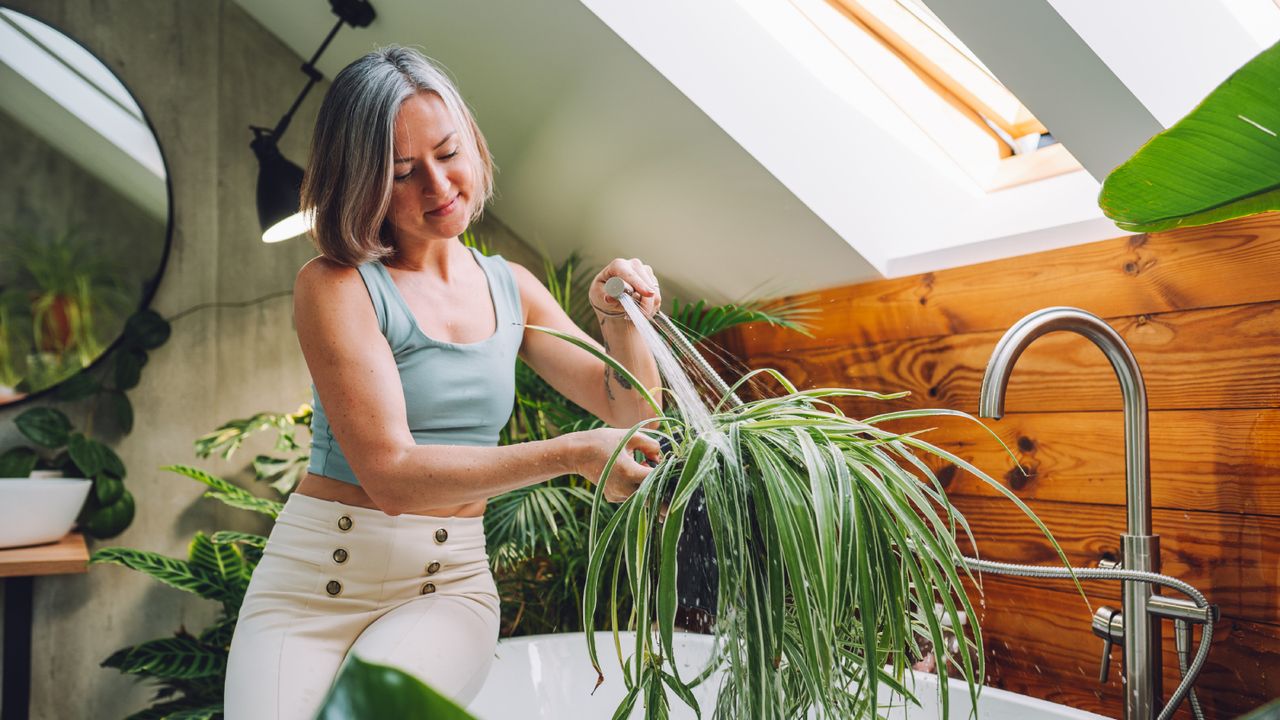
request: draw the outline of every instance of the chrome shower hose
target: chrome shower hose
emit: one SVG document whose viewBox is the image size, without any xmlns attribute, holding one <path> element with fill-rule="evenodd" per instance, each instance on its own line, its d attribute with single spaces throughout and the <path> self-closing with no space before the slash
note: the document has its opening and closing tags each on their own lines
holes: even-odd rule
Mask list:
<svg viewBox="0 0 1280 720">
<path fill-rule="evenodd" d="M 998 575 L 1008 575 L 1038 578 L 1070 579 L 1072 575 L 1081 580 L 1129 580 L 1161 585 L 1186 594 L 1199 608 L 1208 608 L 1209 604 L 1203 594 L 1191 585 L 1176 578 L 1157 573 L 1122 569 L 1047 567 L 997 562 L 963 557 L 964 564 L 969 568 Z M 1170 699 L 1158 716 L 1158 720 L 1168 720 L 1187 695 L 1206 661 L 1212 639 L 1214 623 L 1211 613 L 1205 622 L 1195 656 Z"/>
</svg>

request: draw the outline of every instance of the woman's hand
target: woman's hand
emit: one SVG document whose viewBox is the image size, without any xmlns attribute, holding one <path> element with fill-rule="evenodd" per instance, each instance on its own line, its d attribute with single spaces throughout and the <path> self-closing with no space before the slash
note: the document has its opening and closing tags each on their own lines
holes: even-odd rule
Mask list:
<svg viewBox="0 0 1280 720">
<path fill-rule="evenodd" d="M 617 258 L 604 267 L 593 279 L 589 292 L 589 301 L 598 311 L 607 315 L 624 313 L 620 302 L 606 293 L 604 287 L 609 278 L 617 276 L 631 285 L 637 292 L 633 295 L 645 317 L 653 317 L 661 306 L 661 297 L 656 277 L 651 268 L 636 258 L 629 259 Z"/>
<path fill-rule="evenodd" d="M 640 450 L 646 458 L 656 464 L 662 452 L 658 442 L 642 432 L 638 432 L 628 439 L 626 448 L 618 456 L 605 482 L 604 497 L 609 502 L 621 502 L 633 494 L 651 471 L 651 467 L 637 463 L 633 456 L 633 451 Z M 614 428 L 599 428 L 573 433 L 580 442 L 581 450 L 578 472 L 593 483 L 597 483 L 610 457 L 629 430 Z"/>
</svg>

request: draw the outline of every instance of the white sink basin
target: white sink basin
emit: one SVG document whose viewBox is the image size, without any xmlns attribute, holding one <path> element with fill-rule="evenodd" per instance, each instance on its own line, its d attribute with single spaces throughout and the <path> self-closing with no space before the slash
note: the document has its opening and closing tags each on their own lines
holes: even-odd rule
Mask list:
<svg viewBox="0 0 1280 720">
<path fill-rule="evenodd" d="M 92 480 L 68 478 L 0 478 L 0 548 L 7 548 L 56 542 L 70 531 L 92 485 Z"/>
</svg>

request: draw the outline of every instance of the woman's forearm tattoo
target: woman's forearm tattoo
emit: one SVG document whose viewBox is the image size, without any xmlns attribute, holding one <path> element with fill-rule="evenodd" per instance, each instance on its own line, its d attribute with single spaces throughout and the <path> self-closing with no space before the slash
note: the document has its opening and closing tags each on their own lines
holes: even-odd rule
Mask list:
<svg viewBox="0 0 1280 720">
<path fill-rule="evenodd" d="M 634 385 L 612 366 L 606 364 L 604 375 L 605 390 L 610 400 L 615 400 L 609 381 L 611 375 L 623 390 L 632 390 Z M 603 344 L 607 354 L 610 350 L 609 343 L 604 339 Z"/>
</svg>

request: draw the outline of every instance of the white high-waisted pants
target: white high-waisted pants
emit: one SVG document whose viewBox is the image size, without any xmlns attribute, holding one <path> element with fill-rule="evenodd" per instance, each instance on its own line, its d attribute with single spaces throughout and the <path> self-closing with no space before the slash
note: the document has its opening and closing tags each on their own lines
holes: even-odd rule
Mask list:
<svg viewBox="0 0 1280 720">
<path fill-rule="evenodd" d="M 485 550 L 483 518 L 437 517 L 406 514 L 390 516 L 380 511 L 294 493 L 289 496 L 265 546 L 263 556 L 251 578 L 232 639 L 226 677 L 224 708 L 226 720 L 312 720 L 349 652 L 364 660 L 399 667 L 465 707 L 480 689 L 493 659 L 499 625 L 499 601 Z"/>
</svg>

